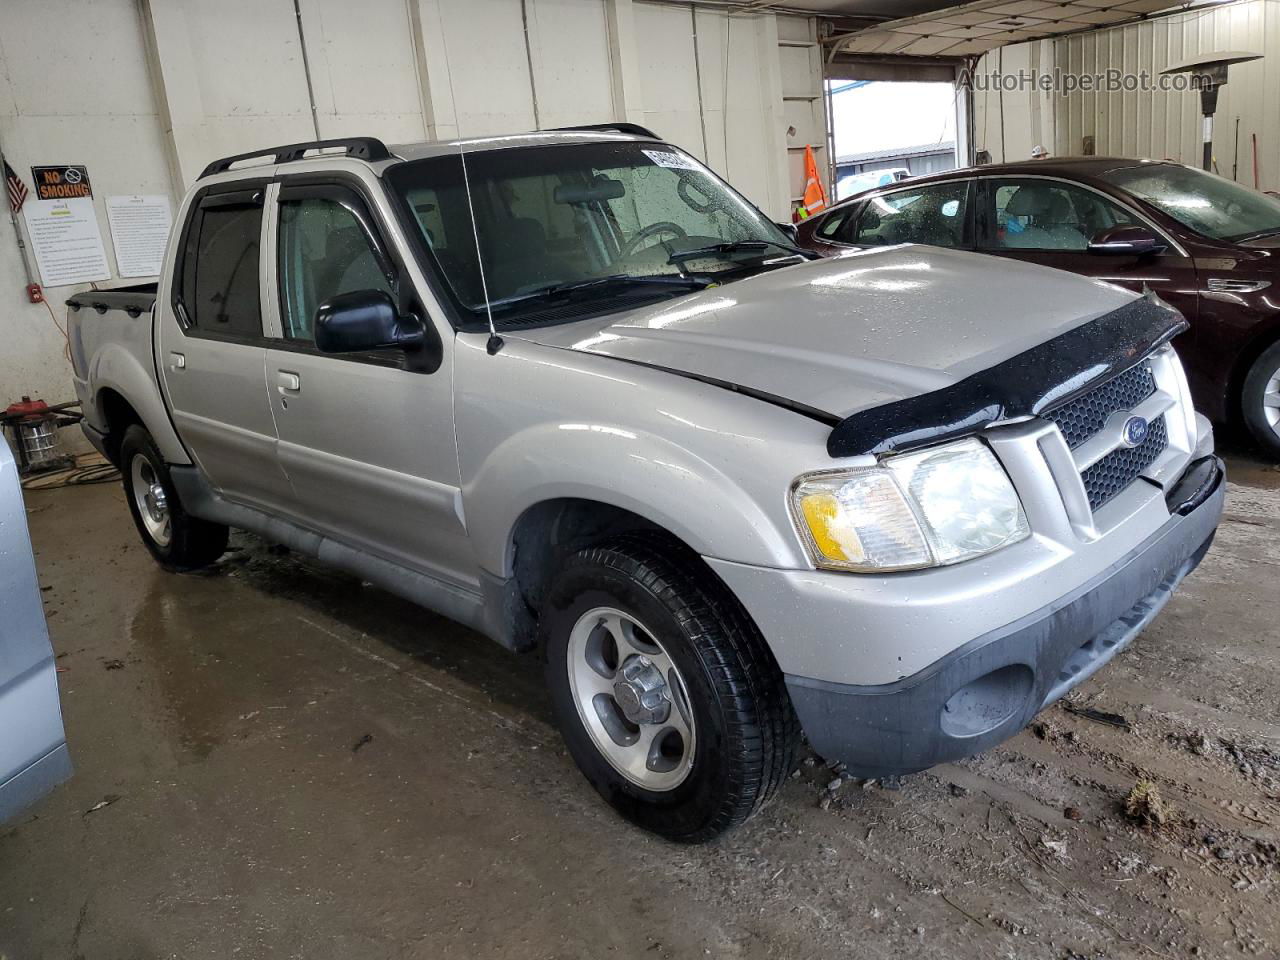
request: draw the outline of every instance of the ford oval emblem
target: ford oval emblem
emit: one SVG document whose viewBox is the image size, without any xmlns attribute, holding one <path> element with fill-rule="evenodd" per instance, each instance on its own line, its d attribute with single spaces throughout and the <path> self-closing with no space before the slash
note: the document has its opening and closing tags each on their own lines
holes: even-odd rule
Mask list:
<svg viewBox="0 0 1280 960">
<path fill-rule="evenodd" d="M 1125 422 L 1122 433 L 1123 442 L 1129 447 L 1138 447 L 1146 438 L 1149 431 L 1149 421 L 1142 417 L 1132 416 Z"/>
</svg>

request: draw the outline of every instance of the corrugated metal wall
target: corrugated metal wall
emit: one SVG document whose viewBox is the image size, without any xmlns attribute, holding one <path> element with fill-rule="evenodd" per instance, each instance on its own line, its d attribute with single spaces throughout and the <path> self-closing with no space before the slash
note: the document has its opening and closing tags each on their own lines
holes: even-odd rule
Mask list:
<svg viewBox="0 0 1280 960">
<path fill-rule="evenodd" d="M 1219 174 L 1232 176 L 1237 118 L 1240 132 L 1240 180 L 1252 184 L 1251 135 L 1258 134 L 1260 162 L 1268 159 L 1265 184 L 1273 189 L 1280 183 L 1276 160 L 1280 150 L 1280 0 L 1253 0 L 1064 39 L 1055 43 L 1055 59 L 1060 69 L 1088 73 L 1117 67 L 1130 74 L 1146 69 L 1155 75 L 1168 66 L 1211 52 L 1247 50 L 1265 55 L 1263 60 L 1231 67 L 1228 83 L 1219 96 L 1214 145 Z M 1084 136 L 1095 135 L 1097 154 L 1167 158 L 1194 164 L 1200 160 L 1200 109 L 1198 92 L 1119 92 L 1079 95 L 1059 100 L 1056 146 L 1058 154 L 1081 153 Z"/>
<path fill-rule="evenodd" d="M 1154 78 L 1166 67 L 1206 53 L 1243 50 L 1264 54 L 1263 60 L 1231 67 L 1228 85 L 1221 91 L 1216 118 L 1214 152 L 1219 174 L 1231 178 L 1236 160 L 1236 127 L 1239 120 L 1237 180 L 1253 186 L 1253 134 L 1257 136 L 1260 188 L 1280 190 L 1280 0 L 1249 0 L 1035 44 L 1024 44 L 985 56 L 977 71 L 996 70 L 1001 56 L 1006 74 L 1037 59 L 1042 70 L 1056 67 L 1072 74 L 1093 74 L 1116 68 L 1130 75 L 1147 71 Z M 997 161 L 1004 155 L 1010 160 L 1026 158 L 1032 140 L 1038 138 L 1058 156 L 1083 154 L 1086 137 L 1093 136 L 1095 154 L 1163 158 L 1198 165 L 1200 158 L 1200 109 L 1198 92 L 1144 92 L 1136 90 L 1047 96 L 1030 92 L 1004 93 L 1004 129 L 999 120 L 1000 96 L 993 91 L 976 95 L 978 149 L 988 149 Z"/>
</svg>

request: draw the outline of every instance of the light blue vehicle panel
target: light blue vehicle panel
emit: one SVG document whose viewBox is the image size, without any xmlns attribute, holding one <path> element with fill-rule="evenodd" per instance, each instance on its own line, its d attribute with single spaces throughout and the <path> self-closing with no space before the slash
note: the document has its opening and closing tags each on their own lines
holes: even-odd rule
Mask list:
<svg viewBox="0 0 1280 960">
<path fill-rule="evenodd" d="M 42 606 L 16 464 L 7 444 L 0 443 L 0 823 L 12 818 L 72 774 L 61 715 L 53 653 Z"/>
</svg>

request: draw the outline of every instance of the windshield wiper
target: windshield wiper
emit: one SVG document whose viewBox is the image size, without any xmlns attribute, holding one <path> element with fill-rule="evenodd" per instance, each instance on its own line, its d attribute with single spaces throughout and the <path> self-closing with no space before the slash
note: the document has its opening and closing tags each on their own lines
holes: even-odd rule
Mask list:
<svg viewBox="0 0 1280 960">
<path fill-rule="evenodd" d="M 1232 242 L 1240 243 L 1244 243 L 1277 235 L 1280 235 L 1280 227 L 1276 227 L 1236 238 Z"/>
<path fill-rule="evenodd" d="M 493 302 L 490 306 L 503 308 L 532 300 L 545 300 L 589 292 L 607 292 L 620 286 L 639 285 L 670 287 L 687 290 L 700 290 L 710 285 L 713 281 L 703 278 L 680 275 L 642 275 L 616 274 L 603 277 L 553 283 L 529 292 Z"/>
<path fill-rule="evenodd" d="M 687 260 L 727 253 L 756 250 L 763 251 L 771 247 L 804 257 L 807 260 L 816 257 L 813 253 L 794 246 L 771 240 L 739 240 L 722 242 L 691 249 L 672 252 L 668 259 L 668 264 L 680 264 Z"/>
</svg>

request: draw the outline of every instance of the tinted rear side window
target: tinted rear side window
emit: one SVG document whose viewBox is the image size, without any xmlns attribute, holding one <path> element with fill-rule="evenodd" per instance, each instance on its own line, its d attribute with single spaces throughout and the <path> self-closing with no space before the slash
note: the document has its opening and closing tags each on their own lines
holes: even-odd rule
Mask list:
<svg viewBox="0 0 1280 960">
<path fill-rule="evenodd" d="M 195 257 L 193 282 L 186 303 L 192 325 L 201 331 L 245 338 L 262 337 L 259 282 L 261 207 L 257 205 L 209 206 L 201 211 Z"/>
<path fill-rule="evenodd" d="M 854 209 L 850 208 L 830 215 L 815 231 L 816 236 L 823 240 L 841 240 L 839 235 Z"/>
</svg>

